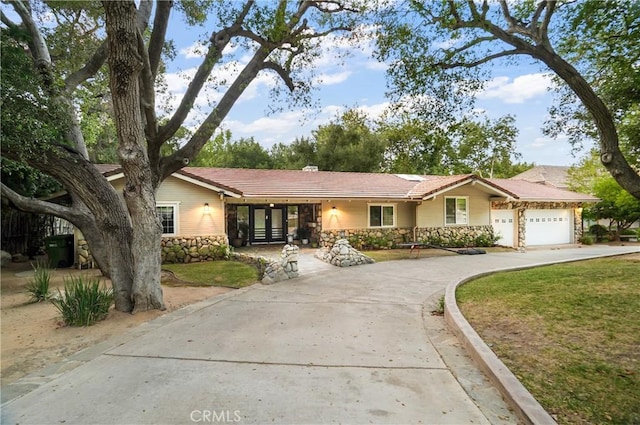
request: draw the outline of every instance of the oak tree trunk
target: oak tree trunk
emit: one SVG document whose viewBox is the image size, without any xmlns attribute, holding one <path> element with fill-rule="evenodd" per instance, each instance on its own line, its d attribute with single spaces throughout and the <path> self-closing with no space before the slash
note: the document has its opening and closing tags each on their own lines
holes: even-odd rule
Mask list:
<svg viewBox="0 0 640 425">
<path fill-rule="evenodd" d="M 144 65 L 142 58 L 143 52 L 138 51 L 142 35 L 138 32 L 135 3 L 131 1 L 104 1 L 107 34 L 109 39 L 109 55 L 110 89 L 112 97 L 114 116 L 119 142 L 118 154 L 125 176 L 125 184 L 123 193 L 131 221 L 131 259 L 133 267 L 133 279 L 131 287 L 131 299 L 133 303 L 132 313 L 153 309 L 164 309 L 160 279 L 161 263 L 160 244 L 162 229 L 159 219 L 156 213 L 154 176 L 147 155 L 143 121 L 140 109 L 141 102 L 139 77 Z M 112 263 L 112 275 L 119 265 Z"/>
</svg>

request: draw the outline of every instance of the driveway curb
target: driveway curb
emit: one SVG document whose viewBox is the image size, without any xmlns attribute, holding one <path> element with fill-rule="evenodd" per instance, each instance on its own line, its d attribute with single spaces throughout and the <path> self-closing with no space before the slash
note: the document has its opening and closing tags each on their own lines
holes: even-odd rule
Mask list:
<svg viewBox="0 0 640 425">
<path fill-rule="evenodd" d="M 462 342 L 469 355 L 479 366 L 497 388 L 518 417 L 527 424 L 556 424 L 556 422 L 487 345 L 468 322 L 459 309 L 455 300 L 455 291 L 458 287 L 469 281 L 495 272 L 479 274 L 449 285 L 445 292 L 445 320 L 453 332 Z"/>
<path fill-rule="evenodd" d="M 445 290 L 445 320 L 453 332 L 462 342 L 469 354 L 482 370 L 486 373 L 490 380 L 498 389 L 518 417 L 527 424 L 558 424 L 553 418 L 539 403 L 482 339 L 465 318 L 457 306 L 455 293 L 456 289 L 471 280 L 498 272 L 524 270 L 542 266 L 624 255 L 619 253 L 594 255 L 589 257 L 549 262 L 542 262 L 530 265 L 504 268 L 500 268 L 470 276 L 459 281 L 450 283 Z"/>
</svg>

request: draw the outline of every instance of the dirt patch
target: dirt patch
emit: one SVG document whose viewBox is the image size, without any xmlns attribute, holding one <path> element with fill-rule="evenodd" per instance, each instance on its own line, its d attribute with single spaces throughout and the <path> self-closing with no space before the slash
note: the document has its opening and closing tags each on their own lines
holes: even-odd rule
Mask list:
<svg viewBox="0 0 640 425">
<path fill-rule="evenodd" d="M 41 368 L 59 361 L 83 349 L 122 333 L 147 321 L 190 304 L 230 291 L 232 289 L 217 287 L 187 287 L 183 281 L 172 282 L 168 285 L 163 285 L 164 298 L 167 309 L 163 311 L 149 311 L 133 315 L 111 310 L 107 319 L 92 326 L 83 328 L 65 326 L 58 312 L 50 302 L 29 303 L 29 298 L 24 289 L 33 272 L 29 263 L 11 263 L 2 269 L 0 278 L 1 344 L 1 382 L 3 386 Z M 60 269 L 54 271 L 51 286 L 52 290 L 63 287 L 63 278 L 71 275 L 85 275 L 102 278 L 97 270 Z"/>
</svg>

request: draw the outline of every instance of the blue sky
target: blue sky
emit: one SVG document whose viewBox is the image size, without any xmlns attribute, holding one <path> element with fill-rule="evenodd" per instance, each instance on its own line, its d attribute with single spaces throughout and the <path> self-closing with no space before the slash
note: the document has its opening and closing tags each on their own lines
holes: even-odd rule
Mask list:
<svg viewBox="0 0 640 425">
<path fill-rule="evenodd" d="M 297 137 L 310 136 L 311 131 L 333 119 L 348 108 L 359 108 L 373 118 L 377 118 L 390 103 L 385 94 L 386 89 L 385 65 L 370 58 L 374 43 L 365 41 L 355 48 L 338 38 L 331 38 L 324 40 L 324 51 L 314 65 L 316 91 L 312 94 L 318 106 L 307 110 L 288 106 L 286 99 L 279 102 L 286 107 L 281 113 L 267 114 L 269 107 L 275 103 L 269 96 L 269 88 L 279 83 L 274 73 L 262 73 L 247 89 L 224 121 L 222 127 L 231 131 L 234 139 L 253 137 L 267 149 L 277 142 L 290 143 Z M 507 114 L 514 115 L 519 132 L 517 149 L 522 156 L 519 160 L 543 165 L 570 165 L 578 161 L 571 155 L 571 146 L 563 135 L 555 140 L 544 136 L 541 130 L 553 98 L 548 90 L 552 80 L 545 69 L 530 60 L 522 59 L 520 65 L 506 67 L 497 65 L 493 69 L 493 79 L 478 96 L 476 107 L 484 111 L 488 117 L 494 119 Z M 176 16 L 170 24 L 169 37 L 173 39 L 177 54 L 175 61 L 168 65 L 167 90 L 175 96 L 171 99 L 159 99 L 157 105 L 167 102 L 169 111 L 176 106 L 189 81 L 202 59 L 203 49 L 199 48 L 196 39 L 209 39 L 210 33 L 206 28 L 188 28 Z M 211 105 L 221 98 L 222 92 L 209 84 L 195 104 L 201 108 L 190 114 L 186 126 L 194 128 L 211 109 Z M 223 51 L 229 58 L 225 69 L 213 71 L 218 78 L 229 80 L 250 57 L 232 45 Z M 350 53 L 350 57 L 340 61 L 335 57 L 338 51 Z M 20 22 L 11 9 L 3 5 L 3 9 L 14 21 Z M 176 27 L 182 27 L 182 31 L 175 31 Z"/>
<path fill-rule="evenodd" d="M 223 123 L 223 128 L 231 130 L 234 138 L 253 137 L 267 148 L 278 142 L 289 143 L 297 137 L 309 136 L 312 130 L 336 117 L 338 113 L 352 107 L 359 108 L 373 118 L 379 116 L 389 104 L 389 100 L 384 96 L 387 89 L 385 73 L 386 66 L 370 58 L 372 44 L 363 44 L 354 49 L 335 39 L 328 41 L 326 51 L 319 59 L 315 68 L 317 89 L 313 95 L 319 106 L 310 110 L 286 108 L 280 113 L 267 114 L 267 109 L 275 102 L 269 96 L 269 88 L 276 83 L 274 74 L 265 73 L 252 83 L 236 104 Z M 492 80 L 478 96 L 476 107 L 485 112 L 489 118 L 497 118 L 506 114 L 514 115 L 518 130 L 518 150 L 522 156 L 520 160 L 545 165 L 570 165 L 578 161 L 571 154 L 571 147 L 566 137 L 551 139 L 543 135 L 541 130 L 552 101 L 552 94 L 547 90 L 553 82 L 545 69 L 526 58 L 520 65 L 505 67 L 495 66 L 492 71 Z M 181 70 L 183 74 L 191 75 L 201 60 L 201 54 L 194 41 L 196 35 L 192 33 L 173 36 L 178 55 L 171 71 Z M 167 75 L 170 91 L 179 96 L 186 88 L 187 80 L 176 71 Z M 224 51 L 234 58 L 231 64 L 240 65 L 249 59 L 233 48 Z M 351 56 L 342 61 L 336 60 L 334 51 L 341 49 L 351 51 Z M 208 91 L 208 96 L 213 102 L 220 97 L 220 93 L 213 89 Z M 218 74 L 227 77 L 234 73 L 227 69 Z M 194 113 L 192 117 L 194 123 L 199 120 Z M 210 109 L 205 106 L 202 112 L 206 113 Z"/>
</svg>

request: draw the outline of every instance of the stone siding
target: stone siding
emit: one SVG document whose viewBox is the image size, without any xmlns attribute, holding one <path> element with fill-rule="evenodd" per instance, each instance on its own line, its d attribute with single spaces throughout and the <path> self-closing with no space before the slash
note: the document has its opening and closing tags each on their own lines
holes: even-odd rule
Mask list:
<svg viewBox="0 0 640 425">
<path fill-rule="evenodd" d="M 343 238 L 347 239 L 352 246 L 357 249 L 389 249 L 394 247 L 400 243 L 413 241 L 413 230 L 410 228 L 385 228 L 383 229 L 351 229 L 329 230 L 320 232 L 320 238 L 319 243 L 320 247 L 326 247 L 331 248 L 339 239 Z"/>
<path fill-rule="evenodd" d="M 228 243 L 228 239 L 226 235 L 214 235 L 210 236 L 180 237 L 163 237 L 161 241 L 161 251 L 162 263 L 186 263 L 206 261 L 210 261 L 229 257 L 230 251 Z"/>
<path fill-rule="evenodd" d="M 496 241 L 492 226 L 486 226 L 464 226 L 413 228 L 371 229 L 346 229 L 325 231 L 321 233 L 320 243 L 321 247 L 331 248 L 341 237 L 341 233 L 355 249 L 386 249 L 395 248 L 398 244 L 416 241 L 431 243 L 435 245 L 450 246 L 490 246 Z"/>
</svg>

